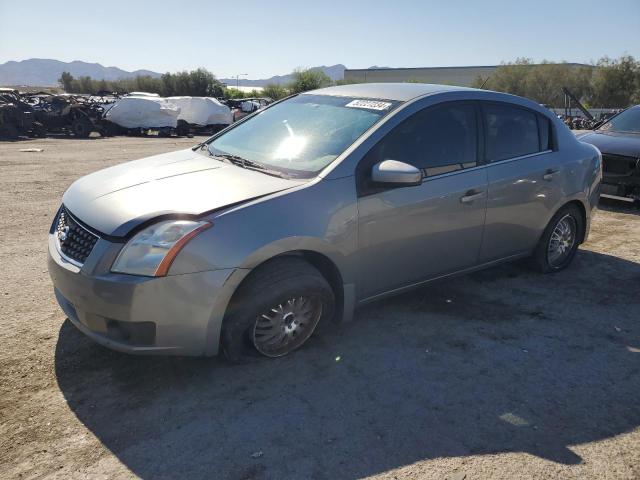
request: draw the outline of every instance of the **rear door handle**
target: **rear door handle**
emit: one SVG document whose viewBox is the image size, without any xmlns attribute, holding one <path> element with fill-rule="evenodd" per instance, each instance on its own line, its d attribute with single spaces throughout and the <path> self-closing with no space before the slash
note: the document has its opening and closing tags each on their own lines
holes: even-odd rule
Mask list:
<svg viewBox="0 0 640 480">
<path fill-rule="evenodd" d="M 543 176 L 543 180 L 547 181 L 551 181 L 553 179 L 553 175 L 554 175 L 559 172 L 559 169 L 555 169 L 549 168 L 549 170 L 548 168 Z"/>
<path fill-rule="evenodd" d="M 485 195 L 484 191 L 479 192 L 473 190 L 469 191 L 465 194 L 465 195 L 460 198 L 461 202 L 466 204 L 474 201 L 481 198 Z"/>
</svg>

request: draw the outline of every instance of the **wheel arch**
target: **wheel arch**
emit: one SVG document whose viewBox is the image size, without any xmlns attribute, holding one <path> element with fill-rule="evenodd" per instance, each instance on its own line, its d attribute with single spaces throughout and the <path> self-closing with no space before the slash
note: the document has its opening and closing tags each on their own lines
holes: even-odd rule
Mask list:
<svg viewBox="0 0 640 480">
<path fill-rule="evenodd" d="M 326 255 L 317 251 L 301 249 L 282 252 L 266 259 L 254 266 L 248 274 L 244 276 L 234 290 L 225 310 L 223 321 L 234 301 L 244 285 L 260 270 L 282 258 L 293 257 L 301 258 L 315 268 L 323 276 L 330 286 L 334 294 L 336 302 L 336 320 L 339 320 L 342 315 L 344 304 L 344 289 L 343 276 L 335 262 Z"/>
<path fill-rule="evenodd" d="M 567 206 L 571 205 L 575 205 L 578 209 L 580 211 L 583 223 L 582 224 L 582 229 L 579 233 L 579 244 L 583 243 L 585 239 L 587 226 L 587 213 L 586 208 L 583 202 L 578 199 L 574 199 L 562 205 L 554 214 Z"/>
<path fill-rule="evenodd" d="M 573 205 L 577 207 L 581 215 L 583 223 L 583 227 L 581 232 L 579 234 L 579 244 L 582 244 L 585 240 L 589 227 L 589 219 L 587 216 L 587 209 L 583 201 L 579 198 L 573 198 L 573 199 L 566 201 L 558 206 L 552 213 L 547 220 L 545 225 L 538 237 L 536 244 L 536 246 L 544 234 L 545 230 L 548 226 L 551 221 L 558 212 L 562 209 L 570 205 Z"/>
<path fill-rule="evenodd" d="M 251 268 L 238 268 L 227 281 L 231 288 L 214 310 L 207 329 L 205 348 L 203 354 L 207 356 L 219 354 L 222 327 L 242 287 L 258 270 L 279 259 L 287 257 L 299 257 L 303 259 L 319 271 L 328 282 L 334 294 L 336 302 L 334 320 L 339 321 L 345 317 L 350 318 L 353 299 L 349 298 L 345 299 L 343 276 L 337 264 L 325 254 L 313 250 L 299 249 L 281 252 L 265 259 Z"/>
</svg>

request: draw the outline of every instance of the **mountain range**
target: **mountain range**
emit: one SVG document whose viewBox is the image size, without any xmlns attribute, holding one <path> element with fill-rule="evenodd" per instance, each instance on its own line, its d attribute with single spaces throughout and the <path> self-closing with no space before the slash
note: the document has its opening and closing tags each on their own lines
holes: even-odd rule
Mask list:
<svg viewBox="0 0 640 480">
<path fill-rule="evenodd" d="M 121 78 L 129 78 L 144 75 L 159 77 L 161 73 L 148 70 L 127 71 L 114 66 L 106 67 L 98 63 L 91 63 L 80 61 L 64 62 L 52 59 L 38 59 L 37 58 L 19 61 L 9 61 L 0 65 L 0 85 L 49 86 L 56 86 L 63 71 L 70 72 L 74 77 L 89 76 L 95 79 L 114 80 Z M 264 79 L 248 79 L 240 78 L 238 82 L 239 86 L 263 86 L 269 83 L 284 84 L 291 80 L 291 74 L 279 75 Z M 341 64 L 336 65 L 313 67 L 312 69 L 324 71 L 332 80 L 338 80 L 344 77 L 345 66 Z M 221 78 L 222 82 L 232 86 L 236 85 L 236 79 L 230 78 Z"/>
<path fill-rule="evenodd" d="M 98 63 L 91 63 L 80 61 L 65 62 L 51 59 L 34 59 L 19 61 L 9 61 L 0 65 L 0 85 L 54 86 L 58 85 L 58 80 L 64 71 L 70 72 L 74 77 L 87 76 L 97 79 L 113 80 L 144 75 L 159 77 L 159 73 L 147 70 L 126 71 L 116 67 L 106 67 Z"/>
</svg>

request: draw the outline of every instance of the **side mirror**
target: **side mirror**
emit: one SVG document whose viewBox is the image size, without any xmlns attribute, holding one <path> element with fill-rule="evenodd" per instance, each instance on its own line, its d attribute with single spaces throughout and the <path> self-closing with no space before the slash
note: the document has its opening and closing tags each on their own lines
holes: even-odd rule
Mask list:
<svg viewBox="0 0 640 480">
<path fill-rule="evenodd" d="M 395 186 L 399 187 L 406 186 L 414 186 L 422 184 L 422 173 L 418 168 L 406 163 L 394 160 L 385 160 L 374 165 L 372 168 L 371 178 L 373 182 L 390 186 Z"/>
</svg>

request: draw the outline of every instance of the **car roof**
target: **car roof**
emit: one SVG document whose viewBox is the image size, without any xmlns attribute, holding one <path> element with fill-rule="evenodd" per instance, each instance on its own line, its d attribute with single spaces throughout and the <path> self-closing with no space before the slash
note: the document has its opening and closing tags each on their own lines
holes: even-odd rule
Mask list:
<svg viewBox="0 0 640 480">
<path fill-rule="evenodd" d="M 446 85 L 415 83 L 361 83 L 329 87 L 306 92 L 307 94 L 337 96 L 360 97 L 376 99 L 381 99 L 401 101 L 407 101 L 414 98 L 438 92 L 457 91 L 475 91 L 478 89 Z"/>
</svg>

